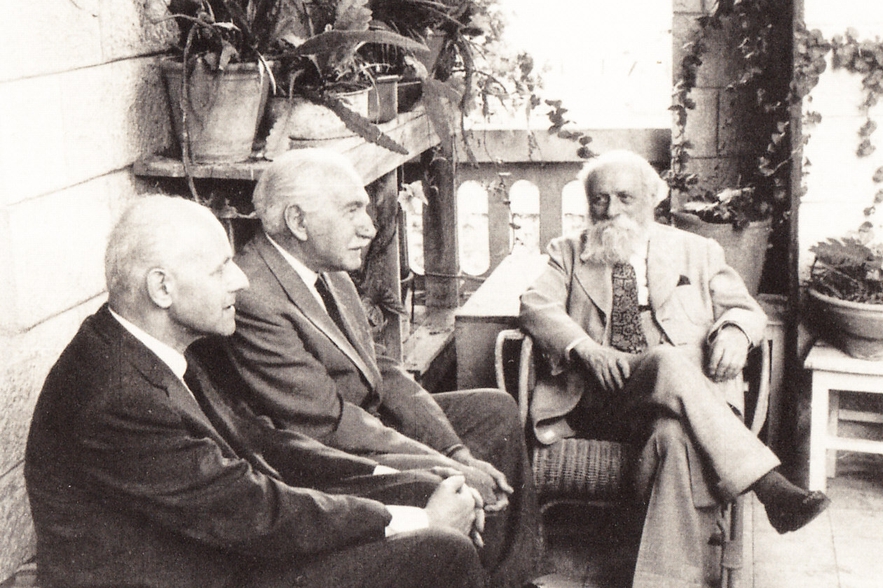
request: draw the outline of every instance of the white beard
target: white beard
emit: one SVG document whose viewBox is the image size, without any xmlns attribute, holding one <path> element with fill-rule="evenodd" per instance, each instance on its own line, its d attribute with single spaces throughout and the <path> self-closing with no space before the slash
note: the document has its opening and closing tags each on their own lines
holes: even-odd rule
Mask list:
<svg viewBox="0 0 883 588">
<path fill-rule="evenodd" d="M 647 227 L 628 216 L 622 214 L 611 220 L 592 222 L 584 231 L 583 249 L 580 255 L 581 261 L 591 261 L 605 265 L 613 265 L 617 263 L 627 263 L 632 255 L 636 254 L 641 246 L 646 242 Z"/>
</svg>

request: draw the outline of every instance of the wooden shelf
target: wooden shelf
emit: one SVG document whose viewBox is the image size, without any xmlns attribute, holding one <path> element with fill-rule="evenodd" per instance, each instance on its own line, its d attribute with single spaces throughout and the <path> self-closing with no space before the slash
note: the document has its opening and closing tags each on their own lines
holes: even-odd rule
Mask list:
<svg viewBox="0 0 883 588">
<path fill-rule="evenodd" d="M 378 125 L 380 129 L 408 150 L 408 155 L 398 154 L 357 137 L 329 140 L 307 141 L 292 141 L 292 148 L 305 147 L 319 147 L 331 149 L 347 156 L 361 175 L 366 185 L 388 173 L 432 147 L 440 143 L 422 106 L 418 105 L 412 112 L 399 114 L 395 120 Z M 194 178 L 244 180 L 256 180 L 271 162 L 267 160 L 254 158 L 240 163 L 195 164 L 190 167 Z M 136 161 L 134 165 L 134 173 L 139 176 L 172 177 L 185 177 L 184 167 L 180 159 L 157 155 L 153 155 Z"/>
</svg>

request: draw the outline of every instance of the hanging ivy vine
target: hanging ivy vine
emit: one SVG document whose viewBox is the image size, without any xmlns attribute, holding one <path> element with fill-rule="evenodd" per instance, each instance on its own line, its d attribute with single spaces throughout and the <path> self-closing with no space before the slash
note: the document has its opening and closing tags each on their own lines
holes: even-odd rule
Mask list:
<svg viewBox="0 0 883 588">
<path fill-rule="evenodd" d="M 789 135 L 791 94 L 785 81 L 789 73 L 775 69 L 782 61 L 774 32 L 783 25 L 787 14 L 780 3 L 769 0 L 731 0 L 718 2 L 712 12 L 698 17 L 690 37 L 683 47 L 683 52 L 673 90 L 673 134 L 671 146 L 671 166 L 666 179 L 673 190 L 687 195 L 689 201 L 705 203 L 692 209 L 701 217 L 711 222 L 731 222 L 738 226 L 773 216 L 782 221 L 787 214 L 787 166 L 791 157 Z M 712 36 L 727 35 L 729 30 L 738 34 L 739 75 L 724 89 L 729 93 L 740 93 L 748 97 L 753 105 L 755 121 L 768 129 L 765 145 L 760 142 L 750 176 L 740 180 L 741 190 L 728 189 L 717 193 L 701 187 L 699 176 L 687 171 L 693 145 L 686 133 L 688 112 L 697 106 L 690 94 L 695 88 Z"/>
</svg>

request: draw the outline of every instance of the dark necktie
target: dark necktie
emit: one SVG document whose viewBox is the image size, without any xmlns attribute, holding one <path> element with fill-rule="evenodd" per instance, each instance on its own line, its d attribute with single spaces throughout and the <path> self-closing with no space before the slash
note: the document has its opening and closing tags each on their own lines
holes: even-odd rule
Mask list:
<svg viewBox="0 0 883 588">
<path fill-rule="evenodd" d="M 628 263 L 616 263 L 612 271 L 613 299 L 611 317 L 611 345 L 618 350 L 634 354 L 643 352 L 647 347 L 647 342 L 643 331 L 638 300 L 636 275 L 633 266 Z"/>
<path fill-rule="evenodd" d="M 342 333 L 346 333 L 338 307 L 326 283 L 324 274 L 319 274 L 315 283 L 315 287 L 323 301 L 327 312 Z"/>
</svg>

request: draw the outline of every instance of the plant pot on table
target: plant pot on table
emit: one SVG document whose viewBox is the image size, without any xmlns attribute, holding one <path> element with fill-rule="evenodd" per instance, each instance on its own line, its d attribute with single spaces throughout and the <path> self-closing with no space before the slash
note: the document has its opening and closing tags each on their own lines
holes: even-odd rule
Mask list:
<svg viewBox="0 0 883 588">
<path fill-rule="evenodd" d="M 381 123 L 390 121 L 396 118 L 398 111 L 398 83 L 401 78 L 399 75 L 384 75 L 375 77 L 374 84 L 369 88 L 368 97 L 368 119 L 374 123 Z"/>
<path fill-rule="evenodd" d="M 399 81 L 397 85 L 397 97 L 398 113 L 410 112 L 417 104 L 422 96 L 422 80 L 416 78 Z"/>
<path fill-rule="evenodd" d="M 325 142 L 356 136 L 356 132 L 350 130 L 336 113 L 326 106 L 299 95 L 271 99 L 268 115 L 274 119 L 267 138 L 264 157 L 272 159 L 293 147 L 292 142 L 299 143 L 315 142 L 317 146 Z M 368 117 L 368 97 L 369 88 L 332 94 L 348 109 L 366 118 Z"/>
<path fill-rule="evenodd" d="M 224 70 L 212 71 L 202 59 L 195 60 L 188 76 L 186 110 L 182 109 L 182 91 L 183 63 L 170 59 L 165 59 L 160 62 L 166 85 L 174 127 L 183 149 L 184 133 L 184 120 L 186 112 L 186 129 L 189 136 L 190 156 L 195 163 L 216 163 L 245 161 L 251 156 L 254 139 L 267 102 L 270 84 L 270 76 L 263 65 L 258 63 L 245 63 L 229 64 Z"/>
<path fill-rule="evenodd" d="M 883 360 L 883 304 L 876 304 L 843 300 L 826 295 L 813 288 L 807 290 L 810 297 L 810 315 L 812 320 L 820 330 L 824 338 L 852 357 L 867 360 Z"/>
<path fill-rule="evenodd" d="M 758 292 L 771 231 L 771 220 L 751 222 L 746 228 L 739 229 L 728 223 L 712 223 L 704 221 L 694 214 L 681 211 L 672 211 L 671 216 L 675 227 L 715 240 L 723 247 L 727 264 L 737 271 L 742 278 L 750 294 L 754 297 Z"/>
</svg>

